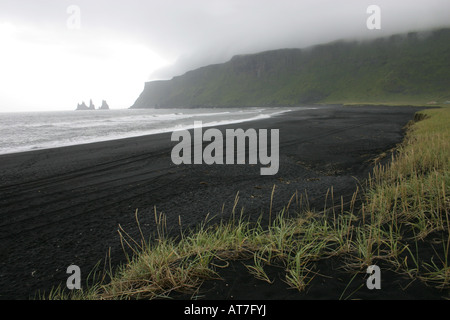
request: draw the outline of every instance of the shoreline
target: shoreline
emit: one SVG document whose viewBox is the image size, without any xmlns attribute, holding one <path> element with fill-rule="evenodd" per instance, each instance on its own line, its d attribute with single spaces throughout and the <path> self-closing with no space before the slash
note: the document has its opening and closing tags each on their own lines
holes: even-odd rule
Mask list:
<svg viewBox="0 0 450 320">
<path fill-rule="evenodd" d="M 327 190 L 333 185 L 335 196 L 350 197 L 358 183 L 356 179 L 364 179 L 371 167 L 370 161 L 381 153 L 387 151 L 402 141 L 404 127 L 422 107 L 344 107 L 330 106 L 301 112 L 294 111 L 273 118 L 222 126 L 218 129 L 233 128 L 280 129 L 280 170 L 276 176 L 259 176 L 259 165 L 212 165 L 175 166 L 170 161 L 170 151 L 174 144 L 169 141 L 171 133 L 167 133 L 14 154 L 0 155 L 0 204 L 2 208 L 0 230 L 2 241 L 1 256 L 0 299 L 26 299 L 34 296 L 38 290 L 47 292 L 67 279 L 66 268 L 73 263 L 81 267 L 83 280 L 96 263 L 104 260 L 110 253 L 112 265 L 116 265 L 124 259 L 117 230 L 119 224 L 131 235 L 139 236 L 134 215 L 137 209 L 140 222 L 148 237 L 155 232 L 154 208 L 165 213 L 168 226 L 177 229 L 179 220 L 185 229 L 202 223 L 208 214 L 227 218 L 238 191 L 240 199 L 239 208 L 244 208 L 245 215 L 256 217 L 267 210 L 273 185 L 277 185 L 273 205 L 274 212 L 278 212 L 294 192 L 307 190 L 310 206 L 321 208 Z"/>
<path fill-rule="evenodd" d="M 69 142 L 66 140 L 58 140 L 59 144 L 58 145 L 51 141 L 47 141 L 41 146 L 33 146 L 17 147 L 17 149 L 11 148 L 13 149 L 8 148 L 4 151 L 0 149 L 0 156 L 14 154 L 46 150 L 83 145 L 126 139 L 130 139 L 173 132 L 181 130 L 190 130 L 194 127 L 193 123 L 184 125 L 181 127 L 171 127 L 156 129 L 129 134 L 118 134 L 107 136 L 103 136 L 99 138 L 93 138 L 89 140 L 81 142 Z M 268 114 L 261 113 L 250 118 L 241 119 L 209 121 L 204 124 L 203 127 L 213 127 L 237 124 L 272 118 L 287 112 L 306 110 L 315 107 L 307 106 L 299 106 L 297 107 L 293 107 L 289 110 L 283 110 L 275 111 L 277 108 L 271 108 L 275 110 L 272 113 Z M 123 109 L 119 110 L 109 110 L 113 112 L 116 111 L 121 112 L 129 110 L 146 111 L 150 109 Z M 73 113 L 73 111 L 69 111 L 58 111 L 62 113 Z M 181 111 L 187 109 L 172 109 Z M 212 108 L 203 108 L 209 110 Z M 48 111 L 51 112 L 59 112 L 57 111 Z M 265 110 L 264 108 L 258 108 L 260 109 Z M 90 110 L 83 112 L 90 112 Z M 227 111 L 228 114 L 231 111 Z"/>
</svg>

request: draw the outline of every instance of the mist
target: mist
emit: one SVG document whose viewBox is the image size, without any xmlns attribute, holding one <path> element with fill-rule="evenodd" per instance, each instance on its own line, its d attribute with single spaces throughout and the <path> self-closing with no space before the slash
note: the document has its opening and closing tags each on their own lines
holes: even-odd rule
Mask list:
<svg viewBox="0 0 450 320">
<path fill-rule="evenodd" d="M 450 2 L 446 0 L 395 1 L 381 0 L 305 0 L 301 1 L 287 0 L 189 0 L 141 1 L 81 0 L 77 1 L 55 0 L 38 1 L 30 0 L 2 0 L 0 15 L 0 39 L 8 50 L 0 52 L 0 67 L 10 71 L 0 74 L 0 85 L 10 87 L 0 94 L 0 109 L 18 105 L 36 108 L 51 104 L 56 108 L 63 106 L 71 107 L 82 99 L 110 99 L 113 106 L 128 107 L 136 99 L 145 81 L 167 79 L 205 65 L 225 62 L 235 55 L 252 53 L 283 48 L 303 48 L 342 39 L 364 40 L 404 32 L 425 30 L 449 25 Z M 369 30 L 366 25 L 368 17 L 367 8 L 374 4 L 381 8 L 381 30 Z M 79 8 L 78 27 L 72 30 L 67 26 L 72 14 L 67 10 L 72 4 Z M 25 96 L 21 92 L 32 92 Z"/>
</svg>

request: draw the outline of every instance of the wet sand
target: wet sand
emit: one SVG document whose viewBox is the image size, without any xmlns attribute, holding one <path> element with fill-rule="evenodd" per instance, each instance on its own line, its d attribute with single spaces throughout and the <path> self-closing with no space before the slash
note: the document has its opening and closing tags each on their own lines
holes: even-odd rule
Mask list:
<svg viewBox="0 0 450 320">
<path fill-rule="evenodd" d="M 229 218 L 237 191 L 239 195 L 238 209 L 244 208 L 244 214 L 255 218 L 262 214 L 267 220 L 272 189 L 276 184 L 272 212 L 280 211 L 295 192 L 307 192 L 309 204 L 312 208 L 321 209 L 328 189 L 333 186 L 335 198 L 350 199 L 358 184 L 365 178 L 372 168 L 371 160 L 381 153 L 389 150 L 402 141 L 405 126 L 420 108 L 371 106 L 357 107 L 324 106 L 314 110 L 294 111 L 269 119 L 217 127 L 222 130 L 229 128 L 280 129 L 280 168 L 275 176 L 260 176 L 260 165 L 174 165 L 171 160 L 171 151 L 176 142 L 172 142 L 170 133 L 0 156 L 0 299 L 26 299 L 31 298 L 60 284 L 65 285 L 67 267 L 73 264 L 80 266 L 83 279 L 100 260 L 103 267 L 105 258 L 110 257 L 113 266 L 125 260 L 117 230 L 119 225 L 132 236 L 140 238 L 135 216 L 136 211 L 146 238 L 156 232 L 154 208 L 166 215 L 168 228 L 177 232 L 180 220 L 183 228 L 188 228 L 202 223 L 207 215 Z M 283 297 L 273 290 L 266 293 L 266 299 L 275 299 Z M 210 298 L 228 298 L 216 294 Z"/>
</svg>

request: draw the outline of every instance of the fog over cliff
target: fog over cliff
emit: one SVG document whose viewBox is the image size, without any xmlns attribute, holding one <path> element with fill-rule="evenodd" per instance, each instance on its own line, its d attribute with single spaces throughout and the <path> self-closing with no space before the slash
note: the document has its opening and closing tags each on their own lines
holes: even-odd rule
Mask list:
<svg viewBox="0 0 450 320">
<path fill-rule="evenodd" d="M 205 65 L 224 62 L 239 54 L 254 53 L 282 48 L 302 48 L 342 39 L 371 39 L 383 36 L 450 25 L 446 11 L 450 13 L 450 1 L 366 1 L 356 0 L 334 1 L 292 1 L 286 0 L 278 1 L 265 0 L 261 1 L 229 1 L 225 3 L 213 0 L 211 5 L 205 7 L 202 15 L 195 21 L 183 20 L 169 22 L 166 30 L 172 35 L 166 39 L 177 39 L 176 43 L 164 43 L 168 48 L 174 46 L 176 51 L 180 53 L 175 64 L 155 72 L 150 77 L 154 79 L 166 79 Z M 369 16 L 366 8 L 375 3 L 381 8 L 381 30 L 367 30 L 366 22 Z M 184 32 L 176 33 L 177 27 Z"/>
<path fill-rule="evenodd" d="M 0 96 L 0 105 L 26 105 L 32 102 L 38 106 L 51 103 L 52 98 L 54 105 L 70 105 L 81 99 L 108 100 L 114 105 L 126 106 L 133 102 L 141 90 L 144 82 L 157 79 L 169 79 L 201 66 L 228 61 L 234 55 L 284 48 L 300 48 L 341 39 L 362 39 L 445 26 L 449 26 L 450 1 L 446 0 L 369 0 L 188 0 L 130 0 L 126 1 L 98 0 L 48 0 L 44 1 L 26 0 L 2 0 L 0 14 L 0 39 L 4 47 L 0 55 L 0 85 L 9 87 Z M 377 5 L 381 10 L 381 30 L 369 30 L 365 24 L 369 16 L 366 9 L 371 5 Z M 73 4 L 79 10 L 79 27 L 68 31 L 68 23 L 75 11 L 67 11 Z"/>
</svg>

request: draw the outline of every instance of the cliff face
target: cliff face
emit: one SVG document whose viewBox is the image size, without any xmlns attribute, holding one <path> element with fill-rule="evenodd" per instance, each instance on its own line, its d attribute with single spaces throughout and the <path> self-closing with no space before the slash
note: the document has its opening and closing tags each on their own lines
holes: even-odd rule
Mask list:
<svg viewBox="0 0 450 320">
<path fill-rule="evenodd" d="M 450 28 L 426 33 L 412 33 L 363 42 L 337 42 L 306 49 L 284 49 L 253 54 L 236 56 L 226 63 L 203 67 L 167 81 L 155 81 L 146 83 L 144 90 L 132 108 L 207 107 L 272 106 L 298 105 L 318 102 L 383 101 L 393 101 L 405 99 L 437 99 L 450 100 Z"/>
</svg>

